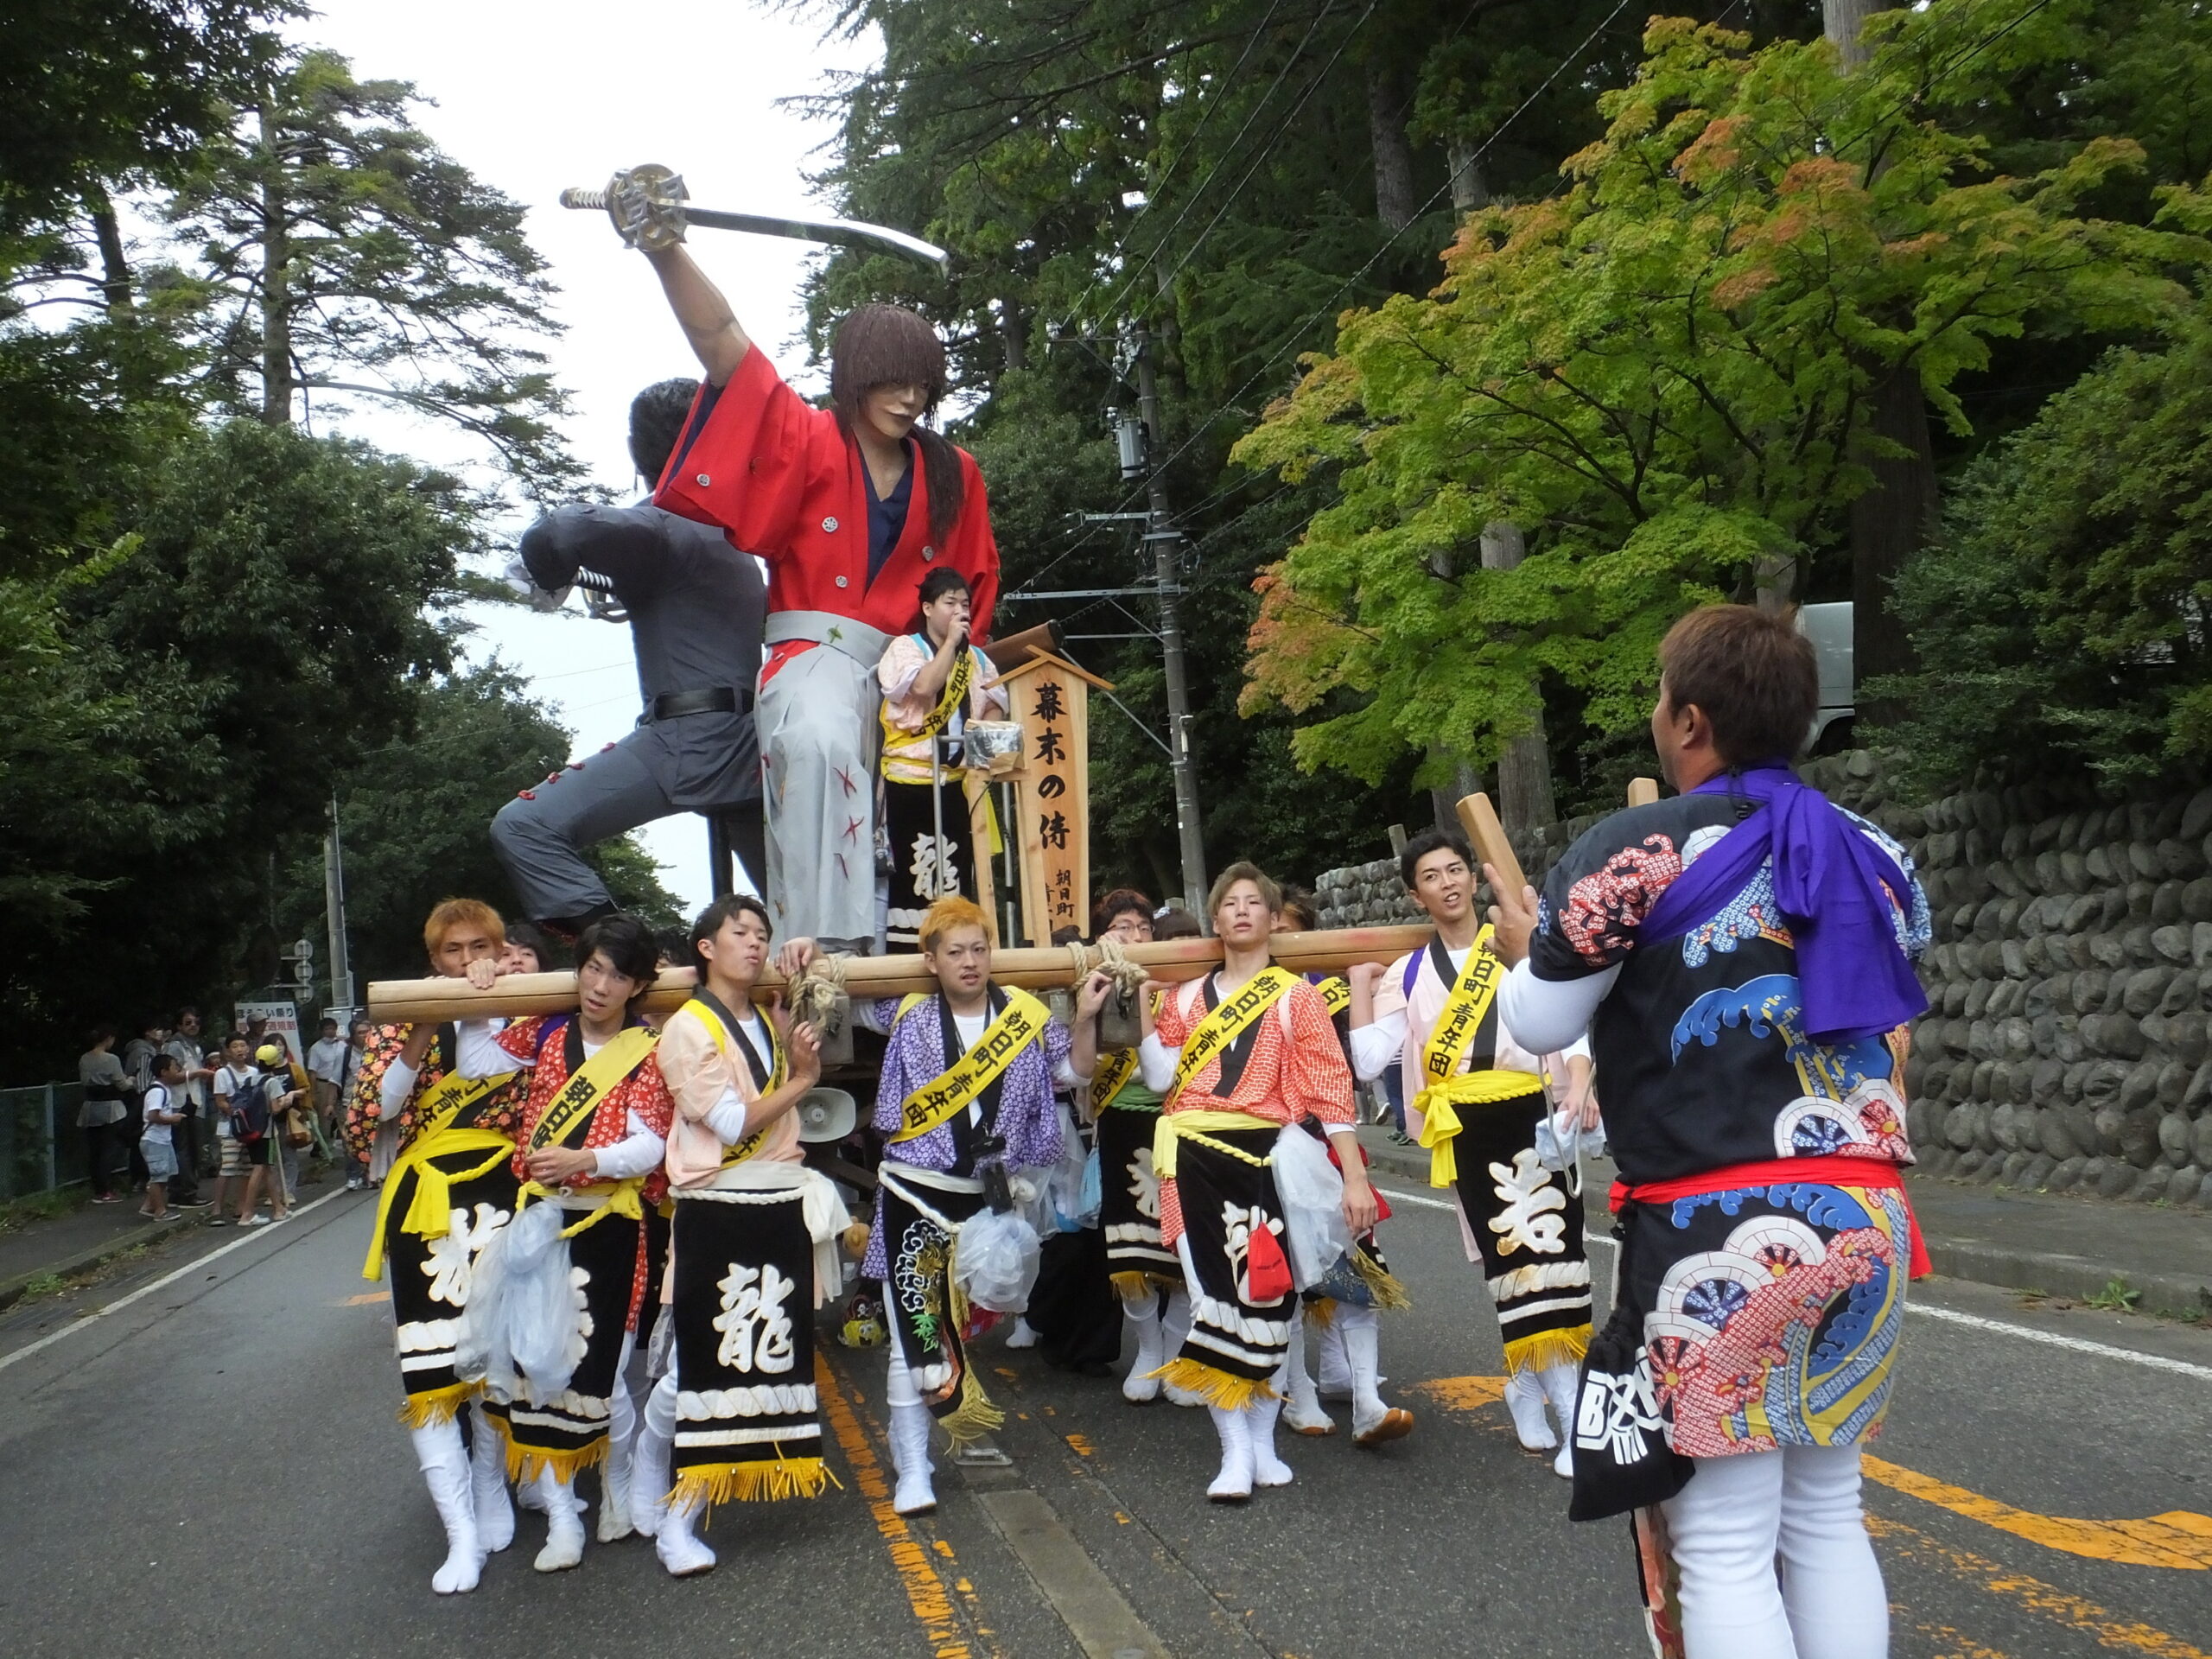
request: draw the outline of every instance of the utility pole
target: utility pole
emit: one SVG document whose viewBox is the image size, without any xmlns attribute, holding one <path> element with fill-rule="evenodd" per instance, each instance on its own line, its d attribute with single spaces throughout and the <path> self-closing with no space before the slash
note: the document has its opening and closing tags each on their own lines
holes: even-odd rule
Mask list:
<svg viewBox="0 0 2212 1659">
<path fill-rule="evenodd" d="M 334 793 L 328 807 L 329 825 L 326 838 L 325 872 L 327 926 L 330 952 L 330 980 L 332 1005 L 351 1010 L 354 1009 L 354 988 L 348 952 L 345 910 L 343 860 L 337 798 Z"/>
<path fill-rule="evenodd" d="M 1131 475 L 1133 461 L 1146 478 L 1148 509 L 1145 540 L 1152 552 L 1160 620 L 1169 728 L 1171 769 L 1176 800 L 1180 859 L 1186 907 L 1205 923 L 1204 903 L 1207 879 L 1190 736 L 1191 714 L 1179 601 L 1182 536 L 1170 512 L 1162 476 L 1152 463 L 1161 430 L 1150 333 L 1141 331 L 1135 334 L 1136 370 L 1144 443 L 1141 454 L 1132 458 L 1125 443 L 1122 458 L 1124 478 Z"/>
</svg>

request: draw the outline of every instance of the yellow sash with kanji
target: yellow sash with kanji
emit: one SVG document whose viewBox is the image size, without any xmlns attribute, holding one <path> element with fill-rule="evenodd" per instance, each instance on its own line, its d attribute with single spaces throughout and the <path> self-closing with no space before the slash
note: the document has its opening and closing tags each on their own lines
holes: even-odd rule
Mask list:
<svg viewBox="0 0 2212 1659">
<path fill-rule="evenodd" d="M 897 747 L 933 741 L 948 728 L 956 713 L 963 708 L 975 675 L 975 647 L 965 647 L 953 663 L 938 701 L 917 731 L 907 732 L 894 722 L 888 701 L 880 709 L 885 776 L 904 782 L 893 770 L 894 765 L 910 768 L 915 765 L 911 757 L 893 753 Z M 963 776 L 963 768 L 945 768 L 944 777 L 957 779 Z M 927 781 L 927 767 L 924 765 L 920 781 Z"/>
<path fill-rule="evenodd" d="M 918 1137 L 944 1124 L 968 1108 L 995 1081 L 1022 1048 L 1041 1039 L 1052 1015 L 1043 1002 L 1021 989 L 1008 989 L 1007 1007 L 987 1027 L 975 1045 L 934 1080 L 914 1091 L 901 1103 L 901 1126 L 887 1138 L 893 1145 Z"/>
<path fill-rule="evenodd" d="M 734 1073 L 741 1062 L 734 1052 L 729 1033 L 715 1010 L 696 997 L 688 1001 L 679 1012 L 691 1014 L 706 1027 Z M 756 1099 L 775 1092 L 787 1080 L 786 1053 L 772 1022 L 764 1019 L 761 1022 L 770 1044 L 770 1077 Z M 724 1149 L 721 1166 L 724 1169 L 746 1160 L 759 1152 L 768 1131 L 765 1128 Z"/>
<path fill-rule="evenodd" d="M 1330 976 L 1320 981 L 1316 986 L 1332 1018 L 1350 1008 L 1351 991 L 1348 982 L 1340 976 Z"/>
<path fill-rule="evenodd" d="M 533 1152 L 565 1142 L 568 1135 L 586 1122 L 602 1099 L 642 1066 L 658 1044 L 659 1033 L 648 1027 L 627 1027 L 573 1072 L 547 1104 L 529 1137 L 527 1151 Z M 642 1220 L 641 1191 L 644 1177 L 627 1177 L 607 1183 L 596 1183 L 578 1191 L 601 1197 L 602 1201 L 581 1220 L 563 1230 L 563 1237 L 573 1236 L 612 1212 Z M 523 1183 L 518 1199 L 557 1196 L 557 1190 L 531 1179 Z"/>
<path fill-rule="evenodd" d="M 1214 1008 L 1192 1029 L 1182 1047 L 1168 1101 L 1177 1101 L 1193 1077 L 1236 1041 L 1243 1032 L 1267 1013 L 1299 981 L 1281 966 L 1269 965 Z"/>
<path fill-rule="evenodd" d="M 1522 1096 L 1542 1087 L 1542 1079 L 1532 1073 L 1494 1069 L 1463 1074 L 1460 1070 L 1508 969 L 1489 947 L 1493 930 L 1486 925 L 1478 935 L 1422 1050 L 1421 1087 L 1413 1105 L 1421 1119 L 1418 1143 L 1432 1152 L 1431 1186 L 1449 1188 L 1458 1179 L 1453 1141 L 1463 1128 L 1457 1108 Z"/>
<path fill-rule="evenodd" d="M 1091 1081 L 1089 1097 L 1093 1116 L 1109 1107 L 1138 1071 L 1138 1052 L 1134 1048 L 1114 1051 L 1101 1057 Z"/>
<path fill-rule="evenodd" d="M 507 1136 L 485 1128 L 454 1128 L 461 1113 L 480 1103 L 511 1082 L 516 1073 L 511 1071 L 474 1079 L 449 1072 L 427 1089 L 417 1102 L 417 1132 L 394 1163 L 382 1185 L 372 1242 L 363 1269 L 363 1278 L 373 1282 L 382 1278 L 389 1211 L 408 1171 L 414 1171 L 416 1178 L 409 1207 L 401 1224 L 404 1231 L 431 1240 L 448 1236 L 451 1224 L 451 1187 L 488 1173 L 512 1156 L 513 1143 Z M 445 1154 L 481 1151 L 484 1160 L 469 1168 L 448 1173 L 429 1160 Z"/>
</svg>

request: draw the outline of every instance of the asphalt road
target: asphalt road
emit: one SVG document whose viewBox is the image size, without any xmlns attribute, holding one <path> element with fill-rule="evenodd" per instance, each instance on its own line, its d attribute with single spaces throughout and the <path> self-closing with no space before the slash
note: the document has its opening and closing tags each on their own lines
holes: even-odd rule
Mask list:
<svg viewBox="0 0 2212 1659">
<path fill-rule="evenodd" d="M 828 1349 L 839 1491 L 816 1503 L 725 1510 L 706 1534 L 722 1565 L 702 1580 L 670 1581 L 641 1541 L 589 1548 L 581 1570 L 545 1577 L 529 1569 L 543 1522 L 531 1516 L 474 1595 L 438 1599 L 427 1587 L 443 1542 L 399 1427 L 388 1308 L 358 1275 L 371 1212 L 364 1197 L 337 1194 L 278 1229 L 197 1233 L 116 1280 L 0 1317 L 0 1654 L 79 1656 L 165 1651 L 304 1659 L 496 1652 L 545 1659 L 628 1651 L 971 1659 L 1149 1659 L 1154 1656 L 1631 1656 L 1643 1653 L 1624 1524 L 1570 1525 L 1564 1484 L 1517 1448 L 1495 1388 L 1501 1364 L 1496 1331 L 1446 1211 L 1405 1203 L 1387 1243 L 1418 1306 L 1385 1323 L 1386 1392 L 1417 1412 L 1416 1433 L 1382 1452 L 1282 1437 L 1297 1482 L 1233 1510 L 1205 1502 L 1214 1443 L 1204 1413 L 1124 1405 L 1112 1382 L 1071 1378 L 984 1339 L 1009 1467 L 939 1471 L 940 1512 L 909 1526 L 888 1510 L 878 1357 Z M 2212 1615 L 2212 1332 L 2120 1315 L 2028 1309 L 2006 1293 L 1925 1283 L 1871 1503 L 1902 1656 L 2208 1659 Z"/>
</svg>

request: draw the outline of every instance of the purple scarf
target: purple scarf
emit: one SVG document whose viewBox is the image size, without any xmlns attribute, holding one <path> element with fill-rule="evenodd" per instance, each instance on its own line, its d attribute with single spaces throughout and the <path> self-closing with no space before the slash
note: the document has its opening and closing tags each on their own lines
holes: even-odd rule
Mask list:
<svg viewBox="0 0 2212 1659">
<path fill-rule="evenodd" d="M 1768 761 L 1707 780 L 1689 793 L 1735 793 L 1759 803 L 1758 807 L 1698 859 L 1663 892 L 1638 931 L 1639 942 L 1649 945 L 1680 938 L 1708 920 L 1751 880 L 1763 861 L 1771 857 L 1776 903 L 1794 938 L 1808 1035 L 1831 1046 L 1884 1034 L 1926 1011 L 1928 999 L 1896 937 L 1885 884 L 1909 904 L 1910 887 L 1901 869 L 1818 791 L 1802 783 L 1785 764 Z"/>
</svg>

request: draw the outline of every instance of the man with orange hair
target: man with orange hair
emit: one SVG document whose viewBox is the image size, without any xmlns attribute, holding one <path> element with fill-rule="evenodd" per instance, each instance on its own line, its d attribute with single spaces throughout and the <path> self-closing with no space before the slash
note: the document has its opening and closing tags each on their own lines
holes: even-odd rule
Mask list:
<svg viewBox="0 0 2212 1659">
<path fill-rule="evenodd" d="M 867 1012 L 869 1023 L 889 1032 L 874 1121 L 887 1139 L 879 1202 L 861 1275 L 883 1281 L 892 1332 L 887 1393 L 898 1484 L 893 1507 L 904 1516 L 935 1508 L 929 1449 L 932 1415 L 943 1423 L 956 1446 L 982 1435 L 1003 1420 L 965 1360 L 963 1343 L 1013 1309 L 972 1310 L 953 1272 L 963 1227 L 987 1211 L 1003 1215 L 1014 1210 L 1013 1179 L 1019 1171 L 1049 1166 L 1061 1157 L 1064 1123 L 1052 1090 L 1085 1083 L 1095 1062 L 1095 1014 L 1111 982 L 1094 973 L 1079 991 L 1073 1036 L 1032 995 L 990 982 L 992 950 L 985 914 L 969 899 L 940 899 L 923 917 L 918 935 L 925 962 L 940 990 L 899 1003 L 885 999 Z"/>
<path fill-rule="evenodd" d="M 356 1072 L 343 1128 L 347 1150 L 365 1160 L 379 1153 L 389 1162 L 365 1277 L 377 1281 L 389 1259 L 397 1352 L 407 1399 L 401 1414 L 448 1535 L 448 1554 L 432 1580 L 435 1591 L 448 1594 L 474 1588 L 486 1555 L 511 1543 L 514 1522 L 505 1488 L 502 1436 L 480 1412 L 464 1440 L 465 1407 L 482 1385 L 462 1380 L 455 1370 L 455 1344 L 476 1256 L 513 1212 L 518 1182 L 510 1168 L 516 1107 L 512 1073 L 472 1080 L 456 1075 L 459 1039 L 454 1026 L 403 1025 L 376 1027 Z M 435 907 L 424 927 L 425 947 L 434 974 L 466 979 L 473 963 L 497 962 L 505 937 L 500 916 L 480 900 L 449 898 Z"/>
</svg>

